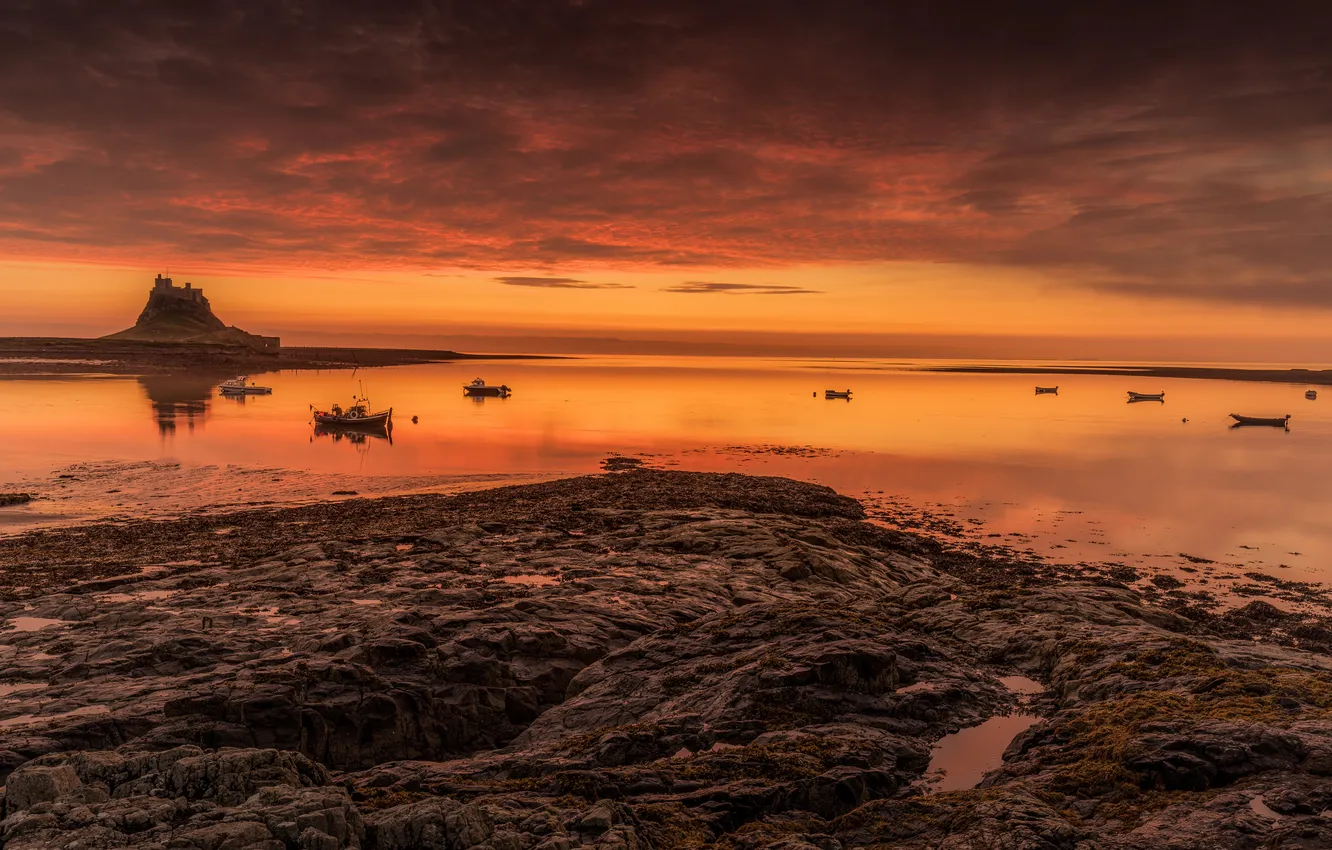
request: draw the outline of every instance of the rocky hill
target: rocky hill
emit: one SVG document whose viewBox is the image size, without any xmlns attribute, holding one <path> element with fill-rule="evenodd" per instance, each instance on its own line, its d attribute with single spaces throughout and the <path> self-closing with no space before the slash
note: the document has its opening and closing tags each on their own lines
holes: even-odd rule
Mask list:
<svg viewBox="0 0 1332 850">
<path fill-rule="evenodd" d="M 274 347 L 275 343 L 269 342 L 264 338 L 227 325 L 212 312 L 211 306 L 201 289 L 195 289 L 187 282 L 184 287 L 176 287 L 171 279 L 159 276 L 150 292 L 148 300 L 133 327 L 106 337 L 115 340 L 154 342 L 220 343 L 262 348 Z"/>
</svg>

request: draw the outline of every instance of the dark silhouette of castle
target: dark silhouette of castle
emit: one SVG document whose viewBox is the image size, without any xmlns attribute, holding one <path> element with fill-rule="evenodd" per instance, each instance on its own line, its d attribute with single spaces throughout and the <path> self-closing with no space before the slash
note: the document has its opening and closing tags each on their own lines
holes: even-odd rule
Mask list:
<svg viewBox="0 0 1332 850">
<path fill-rule="evenodd" d="M 208 300 L 204 297 L 202 289 L 194 289 L 191 283 L 186 282 L 183 288 L 179 288 L 174 285 L 172 278 L 158 274 L 155 279 L 154 287 L 150 292 L 150 297 L 155 295 L 160 296 L 181 298 L 199 304 L 208 305 Z"/>
<path fill-rule="evenodd" d="M 281 346 L 280 339 L 247 333 L 233 326 L 229 327 L 213 314 L 211 306 L 202 289 L 186 282 L 183 287 L 177 287 L 171 278 L 157 274 L 146 304 L 133 327 L 106 338 L 140 341 L 237 345 L 267 353 L 278 353 Z"/>
</svg>

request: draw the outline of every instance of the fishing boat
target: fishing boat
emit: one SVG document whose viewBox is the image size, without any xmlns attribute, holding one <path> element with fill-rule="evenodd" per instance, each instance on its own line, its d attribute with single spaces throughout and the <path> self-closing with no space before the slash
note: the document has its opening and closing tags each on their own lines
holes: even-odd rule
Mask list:
<svg viewBox="0 0 1332 850">
<path fill-rule="evenodd" d="M 239 376 L 222 382 L 219 387 L 222 393 L 228 395 L 264 395 L 273 393 L 271 388 L 261 386 L 249 381 L 248 376 Z"/>
<path fill-rule="evenodd" d="M 1132 391 L 1128 391 L 1129 401 L 1157 401 L 1164 402 L 1164 391 L 1158 393 L 1140 393 Z"/>
<path fill-rule="evenodd" d="M 1317 391 L 1311 389 L 1305 392 L 1306 399 L 1311 400 L 1317 400 Z"/>
<path fill-rule="evenodd" d="M 1045 387 L 1035 386 L 1035 394 L 1058 394 L 1058 386 L 1052 387 Z"/>
<path fill-rule="evenodd" d="M 1283 417 L 1260 417 L 1246 416 L 1233 413 L 1229 415 L 1236 420 L 1236 425 L 1231 427 L 1246 426 L 1256 426 L 1287 427 L 1291 416 L 1287 415 Z"/>
<path fill-rule="evenodd" d="M 852 394 L 850 389 L 843 391 L 832 390 L 830 389 L 825 391 L 825 399 L 850 399 Z"/>
<path fill-rule="evenodd" d="M 487 385 L 485 381 L 481 378 L 476 378 L 468 384 L 463 385 L 465 395 L 484 397 L 506 397 L 511 394 L 511 389 L 506 385 Z"/>
<path fill-rule="evenodd" d="M 371 412 L 368 399 L 362 390 L 361 396 L 354 397 L 354 404 L 345 409 L 336 403 L 327 410 L 320 410 L 310 405 L 316 425 L 381 431 L 391 427 L 392 408 L 377 412 Z"/>
</svg>

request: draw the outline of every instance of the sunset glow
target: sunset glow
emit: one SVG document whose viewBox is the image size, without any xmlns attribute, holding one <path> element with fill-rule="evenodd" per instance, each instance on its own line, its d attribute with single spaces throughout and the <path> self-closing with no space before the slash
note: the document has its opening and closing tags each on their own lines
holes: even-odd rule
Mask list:
<svg viewBox="0 0 1332 850">
<path fill-rule="evenodd" d="M 68 2 L 0 13 L 0 301 L 0 334 L 93 336 L 127 326 L 152 275 L 165 270 L 208 287 L 220 316 L 245 327 L 312 342 L 503 337 L 658 334 L 737 331 L 920 339 L 923 355 L 943 347 L 973 356 L 1220 357 L 1237 344 L 1247 359 L 1332 361 L 1309 317 L 1327 315 L 1332 131 L 1322 107 L 1332 95 L 1318 28 L 1278 29 L 1259 13 L 1167 14 L 1151 28 L 1105 26 L 1093 7 L 1025 18 L 977 7 L 962 27 L 951 12 L 838 3 L 835 15 L 808 17 L 796 6 L 574 2 L 489 14 L 477 6 L 422 16 L 353 3 L 333 16 L 221 3 L 184 18 L 151 2 L 128 11 Z M 1192 340 L 1193 349 L 1152 345 L 1165 337 Z M 1087 337 L 1081 346 L 1020 341 Z M 897 351 L 881 339 L 864 350 Z"/>
</svg>

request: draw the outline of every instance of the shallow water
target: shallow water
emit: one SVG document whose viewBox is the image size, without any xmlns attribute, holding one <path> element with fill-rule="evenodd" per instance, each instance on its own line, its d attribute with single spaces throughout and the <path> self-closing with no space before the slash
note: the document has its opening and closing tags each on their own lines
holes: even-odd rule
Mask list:
<svg viewBox="0 0 1332 850">
<path fill-rule="evenodd" d="M 1037 716 L 1022 714 L 990 717 L 980 724 L 945 736 L 936 743 L 933 749 L 927 776 L 932 778 L 931 791 L 942 792 L 974 788 L 986 773 L 1000 766 L 1003 754 L 1016 736 L 1041 720 Z"/>
<path fill-rule="evenodd" d="M 14 631 L 21 632 L 37 631 L 44 628 L 67 625 L 66 621 L 55 619 L 35 617 L 20 616 L 8 620 L 9 625 Z"/>
<path fill-rule="evenodd" d="M 451 491 L 596 471 L 609 453 L 632 455 L 672 468 L 788 475 L 872 500 L 886 514 L 921 509 L 976 536 L 1068 561 L 1120 562 L 1166 570 L 1261 572 L 1287 579 L 1321 579 L 1331 551 L 1332 416 L 1325 402 L 1304 399 L 1305 386 L 1203 380 L 929 373 L 901 363 L 700 358 L 600 358 L 583 360 L 486 362 L 255 376 L 273 396 L 220 398 L 215 385 L 227 375 L 53 377 L 5 380 L 9 402 L 0 430 L 7 452 L 0 490 L 31 491 L 42 497 L 29 505 L 0 509 L 0 532 L 100 517 L 164 516 L 204 508 L 312 501 L 342 490 L 349 498 L 408 492 Z M 307 406 L 347 402 L 363 383 L 377 407 L 394 407 L 392 437 L 316 433 Z M 473 400 L 463 397 L 460 385 L 478 375 L 516 388 L 512 398 Z M 1230 413 L 1293 416 L 1290 429 L 1229 428 Z M 1126 404 L 1129 390 L 1167 392 L 1165 404 Z M 824 388 L 853 388 L 852 401 L 825 401 Z M 1058 383 L 1059 395 L 1034 395 L 1034 386 Z"/>
<path fill-rule="evenodd" d="M 1012 693 L 1024 696 L 1039 694 L 1044 692 L 1044 686 L 1029 678 L 1018 675 L 1013 675 L 998 678 L 1001 684 Z"/>
<path fill-rule="evenodd" d="M 504 583 L 538 587 L 555 586 L 559 584 L 559 578 L 556 576 L 550 576 L 535 574 L 504 575 L 499 579 Z"/>
</svg>

